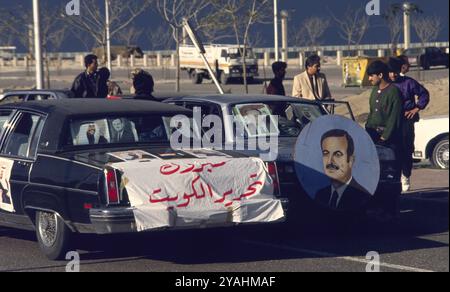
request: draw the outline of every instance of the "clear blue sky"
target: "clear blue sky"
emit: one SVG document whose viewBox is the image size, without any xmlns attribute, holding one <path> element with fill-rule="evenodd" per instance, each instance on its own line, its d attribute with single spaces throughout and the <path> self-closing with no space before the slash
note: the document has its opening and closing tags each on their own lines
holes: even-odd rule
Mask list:
<svg viewBox="0 0 450 292">
<path fill-rule="evenodd" d="M 312 16 L 316 16 L 329 17 L 329 10 L 333 11 L 338 17 L 343 15 L 348 6 L 360 7 L 366 4 L 369 0 L 279 0 L 280 11 L 282 9 L 291 10 L 290 28 L 299 27 L 302 21 L 306 18 Z M 441 18 L 443 22 L 443 28 L 438 41 L 448 41 L 449 31 L 449 0 L 410 0 L 414 3 L 420 6 L 425 15 L 437 16 Z M 372 16 L 371 23 L 371 29 L 362 42 L 366 44 L 373 43 L 388 43 L 390 38 L 386 35 L 387 31 L 380 16 Z M 157 27 L 164 23 L 155 12 L 148 12 L 147 14 L 140 17 L 135 21 L 139 26 Z M 327 45 L 343 44 L 337 33 L 338 29 L 332 21 L 333 26 L 329 28 L 324 36 L 323 43 Z M 263 33 L 265 46 L 272 46 L 273 38 L 273 25 L 263 25 L 257 28 Z M 0 0 L 0 4 L 3 8 L 12 9 L 15 5 L 20 4 L 31 7 L 32 0 Z M 83 50 L 83 46 L 79 44 L 74 38 L 70 37 L 63 45 L 63 50 L 70 51 L 79 51 Z M 393 3 L 398 3 L 402 0 L 381 0 L 382 9 Z M 67 0 L 46 0 L 56 7 L 61 7 L 62 2 Z M 149 41 L 142 37 L 139 44 L 143 49 L 147 49 L 146 42 Z M 418 40 L 413 29 L 413 42 Z"/>
</svg>

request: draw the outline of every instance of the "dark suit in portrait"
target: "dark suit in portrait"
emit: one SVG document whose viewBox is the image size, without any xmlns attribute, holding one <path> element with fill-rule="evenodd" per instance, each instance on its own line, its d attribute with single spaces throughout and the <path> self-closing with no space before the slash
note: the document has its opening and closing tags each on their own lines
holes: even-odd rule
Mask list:
<svg viewBox="0 0 450 292">
<path fill-rule="evenodd" d="M 332 209 L 342 211 L 356 211 L 364 206 L 370 200 L 371 196 L 369 192 L 363 187 L 353 178 L 350 183 L 345 190 L 340 200 L 335 207 L 330 205 L 333 196 L 332 191 L 332 186 L 330 185 L 325 188 L 318 191 L 316 195 L 315 201 L 323 206 L 327 206 Z"/>
</svg>

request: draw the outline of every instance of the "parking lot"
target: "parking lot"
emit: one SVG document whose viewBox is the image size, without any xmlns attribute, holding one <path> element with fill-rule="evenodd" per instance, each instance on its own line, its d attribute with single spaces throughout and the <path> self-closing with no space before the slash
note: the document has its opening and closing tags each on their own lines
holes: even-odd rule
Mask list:
<svg viewBox="0 0 450 292">
<path fill-rule="evenodd" d="M 108 236 L 104 237 L 84 236 L 78 237 L 77 243 L 81 259 L 80 271 L 134 271 L 157 272 L 166 271 L 175 272 L 228 272 L 329 271 L 342 271 L 365 272 L 369 262 L 366 258 L 367 252 L 377 252 L 380 256 L 380 271 L 411 272 L 449 271 L 449 222 L 448 205 L 449 175 L 448 171 L 434 170 L 425 165 L 414 170 L 412 192 L 403 196 L 401 202 L 401 216 L 397 225 L 371 225 L 367 230 L 351 230 L 345 233 L 326 232 L 318 228 L 313 222 L 306 224 L 306 228 L 288 232 L 282 227 L 271 226 L 190 231 L 162 232 L 128 236 Z M 34 233 L 0 228 L 0 271 L 65 271 L 67 262 L 49 262 L 39 250 Z"/>
<path fill-rule="evenodd" d="M 365 230 L 351 230 L 345 233 L 324 231 L 313 222 L 305 224 L 297 230 L 288 229 L 278 226 L 248 227 L 242 228 L 150 233 L 130 236 L 77 236 L 77 244 L 81 258 L 81 271 L 135 271 L 158 272 L 165 271 L 176 272 L 223 272 L 334 271 L 344 271 L 365 272 L 370 261 L 365 258 L 369 252 L 377 252 L 380 256 L 380 271 L 405 271 L 410 272 L 449 271 L 449 218 L 448 213 L 449 171 L 434 170 L 428 164 L 417 165 L 413 175 L 413 190 L 401 198 L 401 216 L 397 225 L 371 225 Z M 67 262 L 49 262 L 40 251 L 34 233 L 15 230 L 0 227 L 0 271 L 65 271 Z M 335 66 L 324 66 L 323 72 L 327 74 L 332 92 L 337 99 L 363 92 L 361 88 L 341 88 L 341 69 Z M 31 87 L 34 81 L 32 74 L 17 72 L 0 72 L 0 88 Z M 157 92 L 174 92 L 174 70 L 149 70 L 154 74 Z M 193 85 L 184 74 L 181 82 L 183 91 L 195 93 L 206 92 L 214 93 L 217 89 L 208 81 L 202 85 Z M 52 88 L 68 88 L 78 70 L 66 70 L 52 80 Z M 434 69 L 423 74 L 424 81 L 448 77 L 449 69 Z M 126 89 L 129 70 L 118 70 L 113 77 Z M 301 70 L 290 68 L 285 84 L 288 93 L 291 89 L 293 76 Z M 236 93 L 244 92 L 241 84 L 225 85 L 225 91 Z M 250 85 L 250 93 L 263 93 L 263 81 Z M 267 71 L 267 79 L 272 75 Z"/>
</svg>

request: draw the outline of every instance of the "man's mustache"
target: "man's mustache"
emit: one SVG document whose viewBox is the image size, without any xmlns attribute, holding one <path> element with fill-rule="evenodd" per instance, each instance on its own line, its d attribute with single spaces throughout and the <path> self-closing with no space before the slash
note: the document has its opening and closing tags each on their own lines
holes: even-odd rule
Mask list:
<svg viewBox="0 0 450 292">
<path fill-rule="evenodd" d="M 328 164 L 326 167 L 327 170 L 333 170 L 337 171 L 341 169 L 336 165 L 334 164 Z"/>
</svg>

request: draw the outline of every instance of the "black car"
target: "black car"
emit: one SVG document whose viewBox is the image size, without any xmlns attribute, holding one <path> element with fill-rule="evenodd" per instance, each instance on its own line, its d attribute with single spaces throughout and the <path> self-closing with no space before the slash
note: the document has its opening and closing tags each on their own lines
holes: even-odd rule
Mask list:
<svg viewBox="0 0 450 292">
<path fill-rule="evenodd" d="M 36 101 L 49 100 L 60 99 L 73 98 L 73 93 L 69 90 L 17 90 L 13 91 L 8 91 L 0 95 L 0 105 L 4 105 L 6 104 L 19 102 L 30 101 Z"/>
<path fill-rule="evenodd" d="M 436 47 L 429 47 L 424 49 L 409 49 L 404 52 L 404 55 L 408 57 L 411 65 L 421 67 L 425 70 L 429 70 L 433 66 L 444 66 L 449 69 L 449 54 L 445 53 L 440 49 Z"/>
<path fill-rule="evenodd" d="M 61 259 L 69 249 L 73 233 L 110 234 L 143 231 L 137 227 L 136 207 L 131 203 L 130 191 L 123 173 L 113 166 L 117 164 L 122 167 L 131 161 L 140 167 L 156 161 L 169 164 L 161 167 L 161 172 L 169 167 L 171 175 L 175 164 L 190 160 L 202 163 L 199 171 L 193 167 L 182 172 L 195 174 L 205 168 L 220 168 L 219 164 L 206 163 L 209 154 L 223 158 L 225 162 L 255 162 L 255 158 L 249 158 L 241 154 L 200 149 L 194 153 L 186 150 L 175 150 L 170 146 L 169 137 L 174 130 L 166 122 L 175 116 L 192 117 L 192 111 L 176 106 L 154 102 L 121 100 L 114 101 L 65 99 L 58 101 L 24 102 L 0 106 L 0 226 L 36 231 L 39 245 L 49 259 Z M 244 195 L 235 198 L 223 208 L 216 208 L 210 217 L 198 212 L 192 217 L 188 211 L 172 206 L 174 193 L 158 199 L 149 192 L 149 203 L 167 203 L 167 208 L 159 210 L 166 220 L 175 222 L 169 226 L 155 225 L 155 229 L 198 228 L 232 226 L 247 222 L 236 223 L 234 216 L 256 212 L 256 216 L 265 216 L 264 208 L 249 209 L 244 214 L 242 208 L 233 208 L 234 201 L 244 204 Z M 282 208 L 277 219 L 273 216 L 264 222 L 282 222 L 287 201 L 280 198 L 275 165 L 269 166 L 260 161 L 267 170 L 267 185 L 271 191 L 270 198 L 273 207 Z M 242 179 L 243 170 L 239 172 L 227 171 L 220 174 L 222 180 L 233 183 Z M 202 184 L 203 195 L 184 194 L 188 201 L 205 198 L 205 189 Z M 216 201 L 222 202 L 233 199 L 228 192 Z M 152 181 L 157 177 L 156 173 L 148 173 L 148 180 Z M 261 220 L 247 220 L 251 223 L 261 223 Z M 145 172 L 146 168 L 139 168 L 137 172 Z M 186 224 L 178 223 L 186 217 Z M 215 185 L 211 182 L 216 198 Z M 247 192 L 246 200 L 252 200 Z"/>
</svg>

